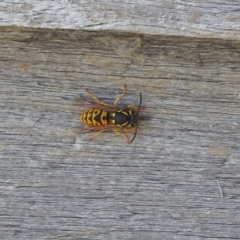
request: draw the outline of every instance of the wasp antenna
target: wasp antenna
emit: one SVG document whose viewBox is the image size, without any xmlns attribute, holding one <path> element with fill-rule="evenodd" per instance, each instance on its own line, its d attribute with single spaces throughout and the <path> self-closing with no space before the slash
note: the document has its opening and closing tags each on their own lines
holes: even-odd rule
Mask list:
<svg viewBox="0 0 240 240">
<path fill-rule="evenodd" d="M 140 99 L 138 109 L 136 115 L 136 120 L 138 118 L 138 114 L 139 114 L 142 102 L 142 94 L 143 93 L 139 92 L 140 96 Z M 136 123 L 136 127 L 133 138 L 131 140 L 129 143 L 133 142 L 133 141 L 135 138 L 137 134 L 138 126 L 137 121 Z"/>
</svg>

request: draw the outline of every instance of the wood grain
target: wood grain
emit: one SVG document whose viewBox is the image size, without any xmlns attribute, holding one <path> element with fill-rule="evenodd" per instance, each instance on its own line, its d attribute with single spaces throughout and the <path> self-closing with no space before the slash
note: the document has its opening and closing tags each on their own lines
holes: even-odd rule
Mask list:
<svg viewBox="0 0 240 240">
<path fill-rule="evenodd" d="M 233 0 L 200 0 L 193 0 L 189 1 L 179 0 L 170 1 L 162 0 L 130 0 L 114 1 L 104 0 L 100 1 L 78 0 L 57 0 L 59 1 L 39 0 L 11 1 L 1 0 L 0 15 L 1 17 L 0 26 L 11 26 L 45 28 L 60 29 L 102 30 L 114 30 L 144 34 L 152 34 L 172 36 L 185 36 L 203 38 L 217 38 L 233 40 L 240 40 L 240 21 L 239 1 Z"/>
<path fill-rule="evenodd" d="M 240 180 L 240 46 L 239 42 L 233 41 L 128 34 L 121 32 L 93 32 L 62 30 L 10 28 L 0 28 L 0 180 L 0 201 L 1 207 L 0 230 L 2 239 L 180 239 L 240 239 L 240 211 L 239 204 L 240 190 L 239 186 Z M 85 108 L 72 106 L 73 100 L 80 94 L 86 95 L 84 89 L 88 88 L 105 101 L 111 103 L 121 91 L 124 83 L 128 83 L 129 91 L 120 104 L 138 103 L 139 99 L 138 91 L 143 92 L 143 104 L 148 107 L 142 115 L 144 119 L 140 122 L 142 130 L 132 144 L 127 145 L 124 140 L 111 132 L 103 134 L 93 142 L 87 142 L 92 134 L 78 135 L 73 132 L 74 127 L 79 126 L 79 115 Z"/>
</svg>

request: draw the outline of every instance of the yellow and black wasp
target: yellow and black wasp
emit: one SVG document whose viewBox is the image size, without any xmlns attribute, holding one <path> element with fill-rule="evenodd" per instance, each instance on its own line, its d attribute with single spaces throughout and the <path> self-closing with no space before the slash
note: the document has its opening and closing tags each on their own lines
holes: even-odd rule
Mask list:
<svg viewBox="0 0 240 240">
<path fill-rule="evenodd" d="M 81 114 L 80 118 L 82 122 L 85 126 L 84 128 L 80 128 L 75 132 L 80 133 L 86 133 L 95 131 L 99 131 L 89 140 L 93 140 L 99 136 L 103 132 L 109 129 L 113 129 L 116 134 L 126 139 L 127 143 L 131 143 L 135 138 L 137 134 L 137 130 L 139 129 L 138 124 L 138 116 L 139 112 L 145 109 L 147 107 L 141 107 L 142 101 L 142 95 L 140 91 L 140 100 L 138 106 L 130 105 L 122 109 L 116 105 L 120 100 L 127 92 L 127 85 L 124 85 L 124 89 L 121 95 L 116 98 L 113 105 L 108 104 L 98 99 L 93 93 L 86 89 L 86 92 L 92 97 L 94 101 L 91 101 L 84 98 L 77 99 L 74 104 L 78 106 L 91 106 L 91 108 L 85 111 Z M 128 136 L 122 132 L 132 132 L 130 131 L 135 130 L 132 140 L 129 140 Z"/>
</svg>

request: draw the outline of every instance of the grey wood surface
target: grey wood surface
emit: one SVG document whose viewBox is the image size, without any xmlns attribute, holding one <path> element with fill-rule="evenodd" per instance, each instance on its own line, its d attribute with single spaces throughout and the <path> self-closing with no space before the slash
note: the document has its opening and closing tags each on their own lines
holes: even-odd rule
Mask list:
<svg viewBox="0 0 240 240">
<path fill-rule="evenodd" d="M 231 41 L 128 34 L 120 32 L 92 32 L 60 30 L 7 28 L 1 27 L 0 32 L 0 204 L 1 209 L 0 226 L 1 239 L 192 239 L 240 239 L 240 74 L 240 43 Z M 72 106 L 72 102 L 80 94 L 87 96 L 84 89 L 88 88 L 105 101 L 111 103 L 122 90 L 124 83 L 128 83 L 129 91 L 120 104 L 138 104 L 140 90 L 143 95 L 143 104 L 148 107 L 142 114 L 141 131 L 133 143 L 129 145 L 121 138 L 111 132 L 103 134 L 93 142 L 88 141 L 92 134 L 79 135 L 73 132 L 74 127 L 80 126 L 79 117 L 84 108 Z"/>
<path fill-rule="evenodd" d="M 118 30 L 137 33 L 180 36 L 189 36 L 201 38 L 220 38 L 225 39 L 240 40 L 240 4 L 239 0 L 192 0 L 188 1 L 182 0 L 123 0 L 119 1 L 105 0 L 98 1 L 82 0 L 28 0 L 20 1 L 14 0 L 10 1 L 6 0 L 2 0 L 0 7 L 0 26 L 10 26 L 14 25 L 24 27 L 31 27 L 61 29 L 110 30 Z"/>
</svg>

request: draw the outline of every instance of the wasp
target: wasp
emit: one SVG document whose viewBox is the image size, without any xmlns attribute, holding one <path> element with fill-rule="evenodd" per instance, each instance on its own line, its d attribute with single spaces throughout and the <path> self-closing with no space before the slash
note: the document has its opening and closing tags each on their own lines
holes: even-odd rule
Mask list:
<svg viewBox="0 0 240 240">
<path fill-rule="evenodd" d="M 135 138 L 139 129 L 138 124 L 138 118 L 139 112 L 147 108 L 141 106 L 142 102 L 142 95 L 139 91 L 140 97 L 139 106 L 129 105 L 124 108 L 120 108 L 117 104 L 126 93 L 127 91 L 127 85 L 124 85 L 124 89 L 122 93 L 118 96 L 112 105 L 106 103 L 100 100 L 90 91 L 87 88 L 86 91 L 91 97 L 93 101 L 86 99 L 82 97 L 74 102 L 74 105 L 81 106 L 91 106 L 91 108 L 85 111 L 81 114 L 80 119 L 85 126 L 85 127 L 77 129 L 76 133 L 87 133 L 91 132 L 98 131 L 93 137 L 88 140 L 93 140 L 98 137 L 101 133 L 110 129 L 113 129 L 116 134 L 126 139 L 127 143 L 131 143 Z M 131 141 L 128 136 L 123 132 L 130 132 L 132 131 L 135 130 Z"/>
</svg>

